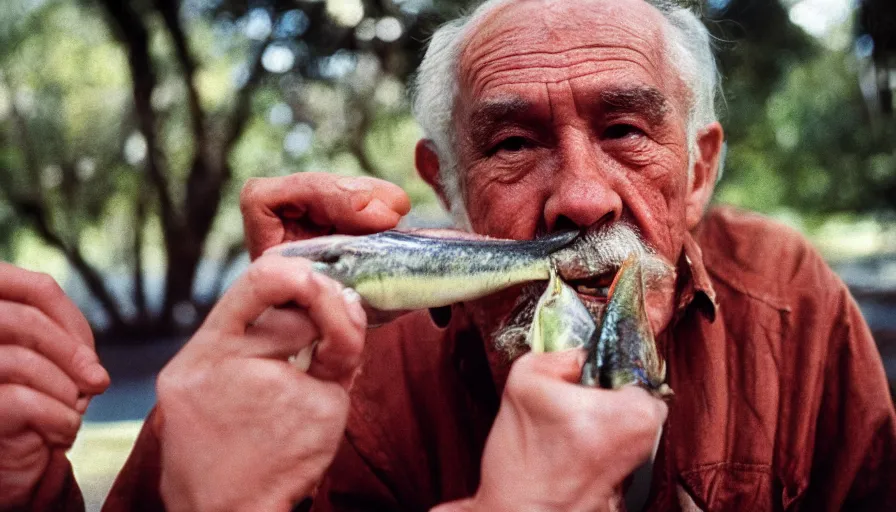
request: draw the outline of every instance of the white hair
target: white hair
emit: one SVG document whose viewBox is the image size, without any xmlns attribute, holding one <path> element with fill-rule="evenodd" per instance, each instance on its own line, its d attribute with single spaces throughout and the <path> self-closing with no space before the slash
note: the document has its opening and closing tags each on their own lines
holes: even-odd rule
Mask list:
<svg viewBox="0 0 896 512">
<path fill-rule="evenodd" d="M 500 5 L 513 0 L 486 0 L 469 14 L 444 24 L 433 35 L 413 83 L 413 111 L 427 138 L 431 140 L 440 165 L 439 179 L 455 223 L 459 228 L 470 229 L 469 221 L 464 203 L 456 153 L 456 135 L 453 123 L 453 112 L 459 88 L 459 62 L 463 44 L 469 33 L 487 14 Z M 663 14 L 671 30 L 663 30 L 669 49 L 669 59 L 690 91 L 687 133 L 689 144 L 689 172 L 692 167 L 697 153 L 697 130 L 717 120 L 715 102 L 718 86 L 718 73 L 707 29 L 692 11 L 669 0 L 644 0 Z"/>
</svg>

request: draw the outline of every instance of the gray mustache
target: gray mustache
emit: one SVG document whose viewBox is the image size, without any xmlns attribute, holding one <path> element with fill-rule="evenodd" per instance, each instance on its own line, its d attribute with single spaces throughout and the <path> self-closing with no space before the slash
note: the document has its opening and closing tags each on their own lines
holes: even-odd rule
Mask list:
<svg viewBox="0 0 896 512">
<path fill-rule="evenodd" d="M 551 260 L 562 278 L 566 281 L 600 276 L 616 272 L 628 256 L 633 253 L 641 259 L 645 282 L 649 286 L 672 274 L 674 269 L 660 258 L 644 241 L 635 227 L 623 222 L 618 222 L 586 231 L 565 247 L 551 254 Z M 537 303 L 546 286 L 546 282 L 533 282 L 524 285 L 511 312 L 501 325 L 492 332 L 492 339 L 495 347 L 510 360 L 528 349 L 527 338 Z M 604 306 L 586 301 L 586 306 L 596 321 L 602 314 Z"/>
<path fill-rule="evenodd" d="M 648 285 L 653 282 L 668 275 L 672 270 L 671 266 L 662 260 L 643 240 L 636 227 L 623 222 L 618 222 L 586 231 L 567 246 L 551 255 L 552 260 L 562 278 L 567 281 L 599 276 L 616 272 L 629 255 L 634 254 L 641 260 Z"/>
</svg>

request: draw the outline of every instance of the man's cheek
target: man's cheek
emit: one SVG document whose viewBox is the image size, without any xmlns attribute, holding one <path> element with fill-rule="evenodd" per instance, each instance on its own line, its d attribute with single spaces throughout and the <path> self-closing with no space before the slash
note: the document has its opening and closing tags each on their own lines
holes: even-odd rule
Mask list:
<svg viewBox="0 0 896 512">
<path fill-rule="evenodd" d="M 668 179 L 650 180 L 634 177 L 622 192 L 623 200 L 626 209 L 633 218 L 634 224 L 640 229 L 645 242 L 665 257 L 674 260 L 677 256 L 677 247 L 684 229 L 684 206 L 682 185 Z"/>
<path fill-rule="evenodd" d="M 538 226 L 543 216 L 541 204 L 536 193 L 522 187 L 504 186 L 500 187 L 489 187 L 491 193 L 477 194 L 471 196 L 468 203 L 471 220 L 474 230 L 478 233 L 500 238 L 517 239 L 528 239 L 534 237 Z"/>
</svg>

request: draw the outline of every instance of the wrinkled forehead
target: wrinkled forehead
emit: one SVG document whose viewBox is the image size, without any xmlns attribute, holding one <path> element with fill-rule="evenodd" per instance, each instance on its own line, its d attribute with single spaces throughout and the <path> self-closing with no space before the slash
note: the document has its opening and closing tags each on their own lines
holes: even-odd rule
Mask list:
<svg viewBox="0 0 896 512">
<path fill-rule="evenodd" d="M 570 69 L 579 66 L 587 73 L 589 62 L 605 59 L 634 64 L 645 76 L 654 78 L 657 83 L 663 83 L 670 75 L 671 69 L 665 46 L 664 28 L 667 23 L 660 12 L 642 0 L 509 0 L 495 7 L 472 26 L 465 37 L 459 62 L 459 75 L 462 87 L 475 94 L 484 86 L 483 81 L 491 81 L 523 62 L 527 66 L 537 70 L 541 80 L 559 82 L 570 78 Z"/>
</svg>

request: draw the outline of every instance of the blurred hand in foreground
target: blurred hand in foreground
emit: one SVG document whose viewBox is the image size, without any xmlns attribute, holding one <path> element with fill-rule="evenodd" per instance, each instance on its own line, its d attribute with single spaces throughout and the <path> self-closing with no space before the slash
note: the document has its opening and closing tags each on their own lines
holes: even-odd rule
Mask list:
<svg viewBox="0 0 896 512">
<path fill-rule="evenodd" d="M 489 435 L 483 455 L 480 486 L 474 498 L 437 507 L 437 511 L 468 510 L 509 511 L 514 510 L 563 511 L 576 510 L 607 510 L 616 497 L 616 490 L 624 479 L 651 455 L 667 413 L 666 405 L 642 389 L 633 386 L 613 391 L 584 387 L 577 384 L 582 364 L 580 349 L 545 354 L 526 354 L 516 361 L 511 369 L 498 415 Z"/>
<path fill-rule="evenodd" d="M 294 503 L 309 495 L 332 461 L 346 425 L 349 402 L 348 390 L 360 359 L 367 322 L 356 293 L 311 270 L 309 261 L 268 254 L 260 257 L 224 295 L 193 338 L 161 373 L 158 382 L 158 422 L 154 425 L 162 447 L 161 493 L 169 510 L 290 510 Z M 311 356 L 306 372 L 286 360 L 299 352 Z"/>
<path fill-rule="evenodd" d="M 64 456 L 64 452 L 74 441 L 90 398 L 103 392 L 109 386 L 109 376 L 97 358 L 92 332 L 85 318 L 51 277 L 22 269 L 0 261 L 0 412 L 0 510 L 27 507 L 53 458 Z"/>
<path fill-rule="evenodd" d="M 281 243 L 336 233 L 354 235 L 369 234 L 394 228 L 402 217 L 410 211 L 410 201 L 406 193 L 398 186 L 380 179 L 365 177 L 345 177 L 327 173 L 305 172 L 282 177 L 249 179 L 243 188 L 240 199 L 246 242 L 252 259 L 257 258 L 268 248 Z"/>
</svg>

